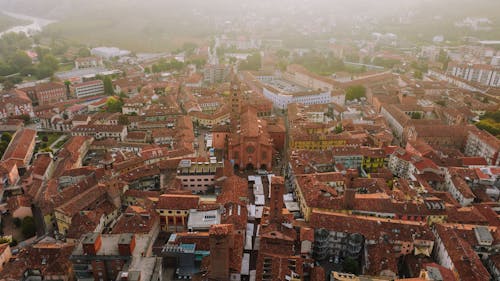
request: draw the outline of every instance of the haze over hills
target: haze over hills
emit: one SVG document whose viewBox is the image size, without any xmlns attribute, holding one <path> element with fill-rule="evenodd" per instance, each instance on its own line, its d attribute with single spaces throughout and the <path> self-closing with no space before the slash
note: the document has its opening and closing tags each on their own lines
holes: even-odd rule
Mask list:
<svg viewBox="0 0 500 281">
<path fill-rule="evenodd" d="M 244 33 L 250 29 L 264 37 L 283 36 L 293 38 L 325 39 L 352 34 L 351 30 L 353 26 L 359 27 L 361 34 L 368 34 L 375 31 L 393 32 L 397 34 L 429 40 L 434 34 L 447 33 L 449 38 L 456 39 L 461 36 L 474 34 L 458 31 L 452 23 L 468 16 L 487 17 L 495 23 L 499 15 L 495 13 L 500 7 L 500 2 L 493 0 L 460 0 L 456 1 L 446 0 L 439 1 L 425 0 L 390 0 L 380 1 L 361 0 L 353 1 L 337 1 L 315 0 L 296 0 L 286 1 L 286 5 L 281 1 L 220 0 L 204 1 L 199 0 L 173 1 L 150 0 L 146 1 L 132 0 L 113 1 L 107 0 L 48 0 L 44 1 L 26 0 L 0 0 L 0 9 L 35 16 L 60 20 L 47 28 L 47 35 L 66 38 L 90 45 L 113 45 L 136 50 L 160 50 L 178 47 L 187 41 L 195 42 L 206 39 L 215 33 L 227 28 L 229 23 L 234 31 Z M 318 26 L 331 24 L 334 29 L 312 34 L 301 30 L 301 27 L 312 21 L 318 23 Z M 496 28 L 489 33 L 478 33 L 482 37 L 494 37 Z"/>
</svg>

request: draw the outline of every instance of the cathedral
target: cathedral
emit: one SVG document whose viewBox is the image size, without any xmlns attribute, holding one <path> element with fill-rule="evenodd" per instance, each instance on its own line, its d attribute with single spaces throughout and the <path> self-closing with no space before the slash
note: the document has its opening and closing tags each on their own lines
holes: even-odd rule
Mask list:
<svg viewBox="0 0 500 281">
<path fill-rule="evenodd" d="M 257 111 L 253 106 L 246 104 L 242 105 L 242 92 L 241 85 L 236 75 L 234 75 L 230 86 L 231 129 L 225 132 L 214 130 L 214 139 L 224 140 L 224 148 L 227 152 L 226 157 L 232 164 L 235 169 L 244 170 L 253 170 L 258 169 L 271 170 L 272 166 L 273 146 L 273 141 L 267 129 L 267 122 L 258 118 Z M 223 147 L 214 147 L 218 149 Z"/>
</svg>

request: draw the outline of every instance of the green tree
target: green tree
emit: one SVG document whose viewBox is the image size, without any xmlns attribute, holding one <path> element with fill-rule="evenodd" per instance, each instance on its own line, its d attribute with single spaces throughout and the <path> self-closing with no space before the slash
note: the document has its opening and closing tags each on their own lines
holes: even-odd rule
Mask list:
<svg viewBox="0 0 500 281">
<path fill-rule="evenodd" d="M 25 217 L 22 221 L 21 227 L 23 235 L 26 238 L 32 237 L 35 235 L 36 231 L 35 222 L 33 218 L 34 217 Z"/>
<path fill-rule="evenodd" d="M 13 222 L 16 227 L 21 227 L 22 223 L 21 219 L 17 218 L 15 218 L 14 217 Z"/>
<path fill-rule="evenodd" d="M 247 70 L 256 71 L 260 69 L 261 67 L 261 56 L 259 52 L 256 52 L 248 57 L 247 60 L 244 61 L 240 63 L 240 69 L 243 70 Z"/>
<path fill-rule="evenodd" d="M 31 119 L 31 117 L 29 115 L 25 114 L 24 114 L 20 116 L 21 118 L 24 122 L 26 124 L 30 123 Z"/>
<path fill-rule="evenodd" d="M 113 97 L 111 97 L 107 100 L 106 105 L 108 113 L 109 112 L 121 112 L 122 106 L 123 106 L 123 102 L 120 100 Z"/>
<path fill-rule="evenodd" d="M 381 66 L 387 68 L 393 68 L 395 65 L 400 63 L 402 61 L 395 59 L 390 59 L 378 57 L 374 59 L 373 64 L 379 66 Z"/>
<path fill-rule="evenodd" d="M 15 70 L 11 65 L 6 63 L 2 61 L 0 61 L 0 76 L 5 76 L 10 75 L 16 72 L 16 68 Z"/>
<path fill-rule="evenodd" d="M 413 77 L 417 79 L 421 80 L 423 79 L 423 75 L 421 71 L 419 70 L 415 70 Z"/>
<path fill-rule="evenodd" d="M 51 69 L 55 72 L 59 67 L 59 61 L 51 54 L 46 54 L 40 64 L 41 66 L 45 66 Z"/>
<path fill-rule="evenodd" d="M 10 59 L 10 65 L 11 63 L 12 67 L 16 69 L 16 71 L 20 71 L 20 70 L 29 66 L 32 65 L 32 61 L 31 59 L 24 51 L 18 50 Z"/>
<path fill-rule="evenodd" d="M 422 119 L 422 114 L 419 112 L 412 112 L 411 114 L 411 118 L 414 119 Z"/>
<path fill-rule="evenodd" d="M 17 239 L 13 238 L 11 242 L 9 244 L 10 247 L 14 247 L 18 245 L 18 243 Z"/>
<path fill-rule="evenodd" d="M 359 269 L 359 264 L 356 260 L 349 257 L 348 257 L 344 260 L 343 267 L 343 271 L 348 273 L 355 274 L 359 274 L 360 268 Z"/>
<path fill-rule="evenodd" d="M 103 79 L 104 85 L 104 91 L 106 95 L 112 95 L 114 94 L 114 90 L 112 82 L 110 77 L 108 76 L 107 76 Z"/>
<path fill-rule="evenodd" d="M 35 48 L 35 52 L 37 53 L 38 59 L 39 61 L 43 61 L 44 57 L 48 54 L 50 54 L 50 50 L 49 49 L 38 46 L 36 47 Z"/>
<path fill-rule="evenodd" d="M 289 57 L 290 53 L 288 50 L 281 49 L 277 51 L 276 50 L 276 55 L 280 58 L 282 59 L 287 58 Z"/>
<path fill-rule="evenodd" d="M 191 56 L 194 52 L 194 50 L 198 47 L 197 44 L 196 44 L 192 42 L 185 42 L 182 47 L 182 50 L 185 51 L 187 56 Z"/>
<path fill-rule="evenodd" d="M 193 59 L 188 62 L 188 64 L 192 64 L 196 65 L 197 68 L 200 68 L 206 64 L 206 60 L 204 59 Z"/>
<path fill-rule="evenodd" d="M 67 95 L 71 92 L 70 91 L 71 82 L 67 80 L 66 81 L 65 79 L 64 84 L 66 87 L 66 93 Z"/>
<path fill-rule="evenodd" d="M 4 132 L 1 136 L 1 141 L 9 143 L 11 141 L 12 137 L 12 135 L 10 133 L 6 132 Z"/>
<path fill-rule="evenodd" d="M 346 100 L 351 100 L 358 99 L 362 97 L 365 97 L 366 92 L 366 88 L 364 86 L 360 85 L 352 85 L 354 86 L 349 86 L 346 90 Z"/>
<path fill-rule="evenodd" d="M 34 66 L 30 65 L 30 66 L 24 68 L 20 70 L 21 75 L 23 76 L 27 76 L 36 75 L 37 71 L 37 70 Z"/>
<path fill-rule="evenodd" d="M 4 153 L 8 146 L 8 143 L 3 141 L 1 141 L 0 144 L 0 157 L 3 156 Z"/>
<path fill-rule="evenodd" d="M 78 52 L 78 57 L 87 57 L 91 56 L 90 50 L 86 47 L 81 47 Z"/>
<path fill-rule="evenodd" d="M 13 80 L 7 79 L 1 84 L 3 85 L 3 89 L 6 90 L 10 90 L 14 88 L 15 86 L 15 84 L 11 81 Z"/>
<path fill-rule="evenodd" d="M 446 101 L 442 100 L 440 100 L 435 103 L 437 104 L 444 107 L 445 105 L 446 107 Z"/>
<path fill-rule="evenodd" d="M 52 77 L 55 72 L 54 70 L 47 66 L 40 64 L 38 67 L 36 74 L 37 78 L 41 79 L 49 77 Z"/>
</svg>

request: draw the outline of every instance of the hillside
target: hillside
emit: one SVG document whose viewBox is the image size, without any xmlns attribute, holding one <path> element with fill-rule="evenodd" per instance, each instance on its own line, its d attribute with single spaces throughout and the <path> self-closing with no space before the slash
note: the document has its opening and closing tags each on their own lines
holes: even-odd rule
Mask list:
<svg viewBox="0 0 500 281">
<path fill-rule="evenodd" d="M 14 26 L 19 25 L 28 24 L 29 22 L 22 20 L 13 18 L 2 13 L 0 13 L 0 32 L 4 31 Z"/>
</svg>

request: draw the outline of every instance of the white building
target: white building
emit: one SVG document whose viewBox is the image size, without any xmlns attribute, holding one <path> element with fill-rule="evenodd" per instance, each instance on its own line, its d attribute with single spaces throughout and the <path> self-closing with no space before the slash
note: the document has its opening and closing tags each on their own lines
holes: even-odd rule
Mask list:
<svg viewBox="0 0 500 281">
<path fill-rule="evenodd" d="M 104 67 L 104 65 L 101 57 L 93 56 L 89 57 L 87 57 L 77 58 L 75 61 L 75 68 L 77 69 L 96 68 L 100 67 Z"/>
<path fill-rule="evenodd" d="M 473 202 L 476 197 L 472 191 L 471 186 L 477 185 L 480 181 L 473 174 L 473 170 L 469 170 L 464 168 L 448 168 L 445 172 L 445 185 L 449 193 L 463 206 L 468 206 Z"/>
<path fill-rule="evenodd" d="M 211 187 L 215 186 L 216 173 L 218 169 L 223 167 L 223 163 L 214 161 L 208 162 L 192 162 L 189 160 L 182 160 L 179 164 L 177 170 L 177 174 L 176 178 L 180 180 L 184 190 L 189 190 L 196 193 L 205 192 Z"/>
<path fill-rule="evenodd" d="M 74 127 L 71 132 L 72 136 L 89 136 L 93 137 L 97 140 L 109 138 L 114 139 L 118 141 L 124 141 L 126 137 L 128 132 L 127 130 L 127 126 L 117 125 L 79 125 L 81 126 Z"/>
<path fill-rule="evenodd" d="M 130 54 L 130 51 L 124 50 L 120 50 L 119 48 L 113 47 L 97 47 L 90 50 L 92 55 L 101 57 L 106 59 L 110 59 L 114 57 L 120 57 L 125 56 Z"/>
<path fill-rule="evenodd" d="M 92 80 L 94 81 L 90 81 L 77 84 L 73 85 L 72 88 L 73 92 L 77 99 L 78 98 L 83 98 L 91 96 L 102 95 L 104 94 L 104 83 L 100 80 Z"/>
<path fill-rule="evenodd" d="M 470 130 L 467 138 L 465 148 L 465 154 L 468 156 L 476 156 L 485 158 L 489 165 L 500 165 L 500 159 L 499 155 L 500 145 L 500 140 L 488 133 L 478 129 Z"/>
<path fill-rule="evenodd" d="M 345 94 L 336 95 L 332 95 L 332 93 L 329 89 L 325 88 L 317 90 L 312 90 L 286 80 L 275 78 L 270 79 L 267 77 L 260 81 L 264 84 L 263 89 L 263 94 L 268 100 L 272 101 L 274 106 L 281 109 L 285 109 L 291 103 L 297 103 L 306 105 L 319 104 L 326 104 L 334 102 L 340 104 L 344 104 L 345 100 Z"/>
<path fill-rule="evenodd" d="M 205 210 L 199 210 L 193 209 L 189 211 L 187 227 L 190 232 L 203 231 L 208 231 L 212 225 L 221 223 L 221 209 L 209 210 L 203 211 Z"/>
<path fill-rule="evenodd" d="M 386 121 L 393 132 L 395 137 L 399 142 L 403 142 L 403 134 L 405 126 L 408 121 L 409 117 L 403 112 L 394 106 L 392 105 L 385 105 L 381 107 L 381 114 Z"/>
<path fill-rule="evenodd" d="M 447 72 L 451 75 L 458 77 L 468 81 L 478 83 L 487 86 L 500 87 L 500 73 L 499 69 L 491 65 L 483 64 L 459 64 L 453 63 L 448 66 Z"/>
<path fill-rule="evenodd" d="M 203 81 L 206 83 L 212 84 L 217 82 L 221 82 L 224 81 L 229 73 L 229 68 L 223 65 L 206 65 L 203 70 Z"/>
</svg>

